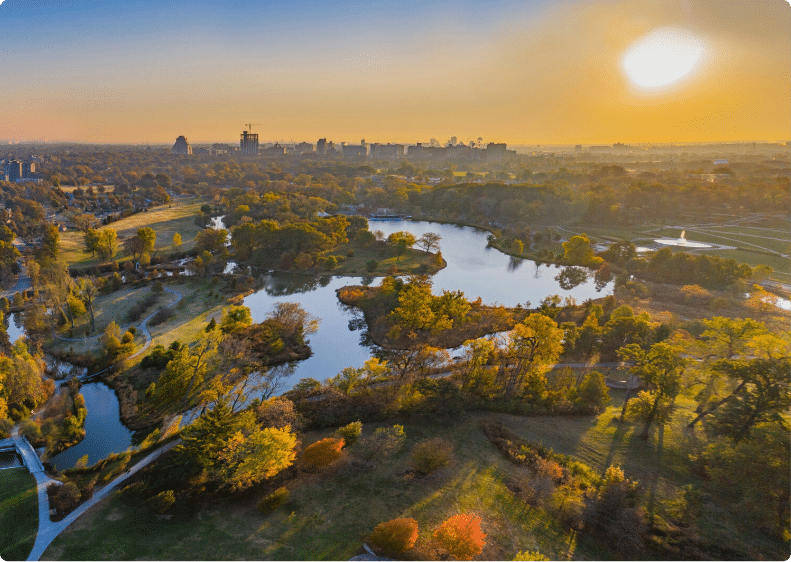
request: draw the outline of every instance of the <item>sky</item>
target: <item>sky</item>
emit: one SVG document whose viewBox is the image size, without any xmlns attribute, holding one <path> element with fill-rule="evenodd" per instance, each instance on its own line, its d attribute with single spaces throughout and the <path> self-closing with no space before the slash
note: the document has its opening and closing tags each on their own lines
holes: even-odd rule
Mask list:
<svg viewBox="0 0 791 562">
<path fill-rule="evenodd" d="M 0 140 L 76 141 L 90 143 L 171 143 L 182 134 L 192 143 L 236 141 L 249 122 L 263 141 L 310 141 L 323 137 L 336 142 L 418 142 L 477 139 L 512 144 L 586 144 L 788 140 L 791 129 L 791 8 L 787 0 L 475 0 L 255 0 L 128 0 L 0 0 Z M 645 87 L 624 70 L 624 56 L 638 41 L 655 35 L 682 38 L 694 47 L 690 71 L 671 84 Z M 656 60 L 649 58 L 641 70 L 656 79 Z"/>
</svg>

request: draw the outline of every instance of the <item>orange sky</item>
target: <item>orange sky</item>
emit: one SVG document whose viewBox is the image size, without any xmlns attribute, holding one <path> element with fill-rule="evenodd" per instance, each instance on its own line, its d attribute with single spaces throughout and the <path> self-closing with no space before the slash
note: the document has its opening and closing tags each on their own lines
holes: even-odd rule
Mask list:
<svg viewBox="0 0 791 562">
<path fill-rule="evenodd" d="M 138 2 L 139 27 L 96 9 L 61 15 L 49 24 L 39 17 L 39 27 L 15 32 L 24 21 L 24 9 L 3 14 L 14 0 L 7 0 L 0 8 L 3 76 L 0 80 L 0 139 L 30 139 L 170 143 L 181 133 L 192 142 L 236 141 L 245 121 L 260 123 L 254 130 L 265 140 L 315 140 L 320 137 L 339 141 L 400 142 L 478 138 L 515 144 L 576 144 L 758 140 L 787 140 L 791 129 L 791 7 L 784 1 L 637 0 L 494 3 L 485 7 L 465 4 L 391 2 L 374 3 L 369 11 L 359 11 L 360 3 L 315 7 L 314 11 L 296 14 L 261 11 L 245 21 L 220 2 L 177 15 Z M 660 92 L 638 91 L 619 67 L 623 52 L 634 40 L 663 25 L 684 29 L 702 41 L 706 53 L 697 68 L 673 87 Z M 239 33 L 252 39 L 240 50 Z"/>
</svg>

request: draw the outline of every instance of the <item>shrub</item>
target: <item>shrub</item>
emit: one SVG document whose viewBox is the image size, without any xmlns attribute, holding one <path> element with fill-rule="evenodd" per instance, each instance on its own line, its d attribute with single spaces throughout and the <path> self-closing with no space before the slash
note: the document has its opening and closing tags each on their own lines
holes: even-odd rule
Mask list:
<svg viewBox="0 0 791 562">
<path fill-rule="evenodd" d="M 358 440 L 362 430 L 362 422 L 358 420 L 340 428 L 335 433 L 344 439 L 347 446 L 351 446 Z"/>
<path fill-rule="evenodd" d="M 469 514 L 458 514 L 445 521 L 434 533 L 434 539 L 447 549 L 450 554 L 461 560 L 471 560 L 473 556 L 480 554 L 485 544 L 485 535 L 481 530 L 479 517 Z"/>
<path fill-rule="evenodd" d="M 340 457 L 342 448 L 345 442 L 343 438 L 325 438 L 307 447 L 303 452 L 303 461 L 308 465 L 315 468 L 322 468 L 329 465 Z"/>
<path fill-rule="evenodd" d="M 516 555 L 513 560 L 521 562 L 544 561 L 548 561 L 551 559 L 537 551 L 519 551 Z"/>
<path fill-rule="evenodd" d="M 396 554 L 402 553 L 412 548 L 417 540 L 418 534 L 418 524 L 416 520 L 411 518 L 399 518 L 378 524 L 368 539 L 371 543 L 389 553 Z"/>
<path fill-rule="evenodd" d="M 299 416 L 295 410 L 292 400 L 282 397 L 274 397 L 262 402 L 256 409 L 257 418 L 262 427 L 275 427 L 281 429 L 287 426 L 298 429 L 300 425 L 299 420 Z"/>
<path fill-rule="evenodd" d="M 443 438 L 434 438 L 417 443 L 413 448 L 410 459 L 410 465 L 413 470 L 424 475 L 429 474 L 445 466 L 451 461 L 454 447 L 453 443 Z"/>
<path fill-rule="evenodd" d="M 257 506 L 258 510 L 263 514 L 267 514 L 273 511 L 282 505 L 285 504 L 289 496 L 289 490 L 284 486 L 277 489 L 262 499 Z"/>
<path fill-rule="evenodd" d="M 156 312 L 153 316 L 149 322 L 150 325 L 157 325 L 161 324 L 174 317 L 175 313 L 172 308 L 163 308 Z"/>
<path fill-rule="evenodd" d="M 175 503 L 175 496 L 173 490 L 166 490 L 148 499 L 146 503 L 149 508 L 156 513 L 163 514 Z"/>
<path fill-rule="evenodd" d="M 366 262 L 366 267 L 367 271 L 372 272 L 376 271 L 378 267 L 378 262 L 375 260 L 370 260 Z"/>
</svg>

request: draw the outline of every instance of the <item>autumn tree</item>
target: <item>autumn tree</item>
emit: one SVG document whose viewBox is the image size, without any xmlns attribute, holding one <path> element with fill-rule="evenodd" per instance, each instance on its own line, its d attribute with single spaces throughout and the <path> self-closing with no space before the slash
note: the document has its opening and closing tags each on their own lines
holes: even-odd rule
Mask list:
<svg viewBox="0 0 791 562">
<path fill-rule="evenodd" d="M 387 239 L 387 243 L 394 248 L 399 259 L 407 249 L 412 247 L 416 242 L 416 237 L 411 233 L 404 231 L 398 231 L 389 235 Z"/>
<path fill-rule="evenodd" d="M 590 240 L 586 234 L 572 236 L 568 241 L 562 244 L 564 251 L 564 261 L 571 264 L 577 264 L 586 266 L 597 267 L 603 263 L 603 259 L 598 257 L 594 256 Z"/>
<path fill-rule="evenodd" d="M 316 469 L 323 468 L 340 458 L 342 449 L 345 443 L 344 438 L 336 438 L 328 437 L 312 444 L 303 451 L 303 460 L 305 464 Z"/>
<path fill-rule="evenodd" d="M 182 236 L 177 232 L 173 234 L 172 241 L 172 247 L 175 249 L 181 248 L 180 247 L 182 243 Z"/>
<path fill-rule="evenodd" d="M 480 518 L 474 515 L 462 513 L 451 517 L 440 525 L 433 534 L 434 539 L 442 545 L 452 555 L 460 560 L 470 560 L 475 556 L 481 553 L 485 544 L 486 535 L 482 531 Z"/>
<path fill-rule="evenodd" d="M 511 397 L 520 391 L 537 398 L 543 395 L 546 384 L 545 372 L 556 362 L 562 350 L 563 330 L 550 318 L 542 314 L 532 313 L 522 322 L 517 324 L 509 334 L 505 346 L 500 352 L 501 359 L 497 376 L 503 396 Z"/>
<path fill-rule="evenodd" d="M 382 549 L 387 553 L 397 555 L 405 552 L 414 546 L 418 537 L 418 523 L 415 519 L 409 518 L 397 518 L 377 525 L 368 540 L 375 546 Z"/>
<path fill-rule="evenodd" d="M 402 425 L 394 425 L 390 427 L 377 428 L 373 435 L 364 440 L 362 444 L 366 454 L 365 462 L 367 463 L 376 457 L 381 456 L 387 456 L 394 453 L 400 449 L 406 438 L 406 436 Z"/>
</svg>

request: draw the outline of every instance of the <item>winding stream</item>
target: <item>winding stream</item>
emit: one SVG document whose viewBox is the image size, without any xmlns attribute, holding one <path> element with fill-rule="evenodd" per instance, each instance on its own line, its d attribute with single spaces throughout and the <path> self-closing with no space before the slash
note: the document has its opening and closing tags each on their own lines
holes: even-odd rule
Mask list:
<svg viewBox="0 0 791 562">
<path fill-rule="evenodd" d="M 440 247 L 448 266 L 433 277 L 433 292 L 461 289 L 468 298 L 474 299 L 480 296 L 485 304 L 523 305 L 528 301 L 536 307 L 544 297 L 556 294 L 581 301 L 588 298 L 596 298 L 612 293 L 612 283 L 608 283 L 598 291 L 593 280 L 587 278 L 575 287 L 563 290 L 556 278 L 562 269 L 555 266 L 540 265 L 528 260 L 518 260 L 487 247 L 486 232 L 471 228 L 425 222 L 370 222 L 371 231 L 382 230 L 386 235 L 399 230 L 407 230 L 419 237 L 427 230 L 441 235 Z M 335 290 L 345 285 L 379 283 L 378 279 L 359 277 L 318 277 L 295 274 L 270 273 L 260 277 L 264 288 L 244 298 L 244 304 L 250 308 L 254 322 L 259 322 L 266 318 L 275 303 L 287 301 L 298 302 L 306 311 L 320 320 L 318 331 L 308 337 L 314 354 L 309 359 L 299 362 L 283 388 L 292 387 L 300 378 L 312 377 L 320 381 L 333 376 L 346 367 L 359 367 L 370 358 L 375 347 L 367 338 L 360 312 L 350 310 L 338 301 Z M 83 385 L 81 391 L 85 398 L 87 407 L 86 438 L 81 442 L 50 459 L 60 471 L 69 468 L 83 455 L 88 454 L 90 465 L 112 453 L 122 452 L 132 445 L 132 432 L 120 422 L 118 401 L 114 391 L 102 382 L 91 382 Z M 8 331 L 12 341 L 24 333 L 23 327 L 16 325 L 16 315 L 10 315 Z"/>
</svg>

